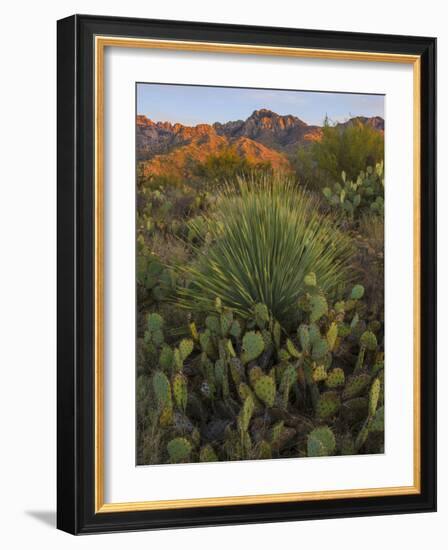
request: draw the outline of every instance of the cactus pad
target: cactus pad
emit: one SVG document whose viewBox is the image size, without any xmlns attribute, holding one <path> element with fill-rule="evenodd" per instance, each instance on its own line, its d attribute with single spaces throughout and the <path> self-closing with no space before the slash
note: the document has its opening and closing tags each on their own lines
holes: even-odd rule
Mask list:
<svg viewBox="0 0 448 550">
<path fill-rule="evenodd" d="M 327 377 L 326 382 L 327 387 L 332 388 L 336 388 L 344 385 L 345 381 L 345 375 L 343 369 L 339 368 L 334 368 L 329 372 Z"/>
<path fill-rule="evenodd" d="M 323 426 L 314 429 L 307 437 L 307 456 L 312 457 L 329 456 L 334 454 L 336 446 L 335 437 L 331 429 L 327 426 Z"/>
<path fill-rule="evenodd" d="M 379 378 L 376 378 L 373 382 L 370 389 L 369 396 L 369 415 L 374 416 L 376 412 L 380 393 L 381 388 L 381 384 Z"/>
<path fill-rule="evenodd" d="M 201 448 L 200 453 L 200 457 L 199 455 L 200 462 L 214 462 L 218 461 L 218 458 L 213 448 L 210 444 L 208 444 Z"/>
<path fill-rule="evenodd" d="M 338 411 L 341 404 L 340 399 L 338 393 L 333 391 L 322 393 L 317 403 L 316 411 L 318 418 L 322 419 L 326 419 L 330 418 L 335 415 Z"/>
<path fill-rule="evenodd" d="M 169 455 L 172 462 L 178 462 L 183 460 L 187 458 L 190 454 L 192 449 L 191 444 L 186 438 L 180 437 L 171 440 L 167 445 L 167 450 Z"/>
<path fill-rule="evenodd" d="M 260 356 L 264 349 L 264 341 L 261 334 L 252 331 L 246 333 L 243 338 L 243 356 L 242 358 L 244 363 L 250 362 Z"/>
<path fill-rule="evenodd" d="M 266 305 L 261 303 L 259 303 L 255 305 L 254 312 L 255 320 L 257 325 L 260 329 L 264 328 L 266 324 L 269 320 L 269 311 Z"/>
<path fill-rule="evenodd" d="M 298 332 L 298 336 L 300 343 L 301 346 L 304 353 L 309 353 L 311 348 L 310 337 L 308 326 L 301 324 L 303 325 L 300 325 L 297 332 Z"/>
<path fill-rule="evenodd" d="M 182 361 L 185 361 L 192 352 L 193 350 L 194 344 L 192 340 L 190 339 L 182 339 L 179 345 L 179 350 Z"/>
<path fill-rule="evenodd" d="M 338 328 L 336 323 L 332 322 L 327 332 L 326 338 L 327 340 L 328 346 L 330 351 L 332 351 L 336 343 L 337 338 L 338 334 Z"/>
<path fill-rule="evenodd" d="M 358 284 L 359 285 L 355 285 L 352 289 L 350 297 L 353 300 L 359 300 L 363 297 L 364 293 L 364 288 L 362 285 Z"/>
<path fill-rule="evenodd" d="M 318 366 L 316 366 L 313 371 L 313 379 L 315 382 L 319 382 L 325 380 L 327 377 L 327 373 L 325 367 L 322 365 Z"/>
<path fill-rule="evenodd" d="M 249 379 L 252 386 L 253 387 L 255 387 L 255 385 L 258 379 L 262 377 L 264 373 L 263 373 L 262 369 L 258 366 L 255 366 L 249 370 Z"/>
<path fill-rule="evenodd" d="M 186 408 L 187 404 L 188 394 L 187 385 L 187 381 L 185 377 L 182 373 L 177 373 L 173 379 L 172 386 L 173 390 L 174 400 L 177 406 L 181 411 L 185 413 Z"/>
<path fill-rule="evenodd" d="M 370 431 L 373 432 L 380 432 L 384 431 L 384 407 L 381 407 L 377 409 L 375 416 L 374 416 L 370 425 Z"/>
<path fill-rule="evenodd" d="M 276 390 L 274 382 L 270 376 L 263 376 L 257 380 L 255 384 L 255 392 L 257 397 L 268 407 L 272 407 L 274 403 L 276 394 Z"/>
<path fill-rule="evenodd" d="M 171 388 L 170 383 L 166 375 L 161 371 L 156 371 L 153 377 L 153 387 L 159 407 L 162 408 L 168 404 L 171 400 Z"/>
<path fill-rule="evenodd" d="M 370 376 L 365 373 L 357 375 L 351 376 L 347 381 L 346 385 L 342 394 L 342 399 L 344 400 L 351 399 L 361 394 L 370 382 Z"/>
<path fill-rule="evenodd" d="M 321 359 L 328 353 L 329 349 L 328 344 L 326 339 L 322 338 L 317 338 L 319 339 L 316 339 L 312 346 L 312 359 L 317 360 Z"/>
<path fill-rule="evenodd" d="M 312 287 L 315 287 L 317 283 L 317 281 L 316 276 L 314 272 L 311 272 L 304 277 L 304 281 L 305 285 Z"/>
<path fill-rule="evenodd" d="M 286 344 L 287 351 L 288 351 L 291 356 L 297 359 L 299 359 L 301 356 L 300 352 L 298 351 L 293 342 L 289 339 L 287 339 Z"/>
<path fill-rule="evenodd" d="M 169 370 L 172 368 L 174 356 L 173 351 L 168 345 L 163 345 L 160 354 L 159 359 L 159 363 L 161 367 L 165 370 Z"/>
<path fill-rule="evenodd" d="M 155 313 L 152 313 L 148 315 L 147 320 L 147 326 L 150 333 L 154 333 L 155 332 L 162 329 L 164 323 L 163 319 L 159 314 Z"/>
<path fill-rule="evenodd" d="M 360 343 L 362 347 L 363 345 L 367 350 L 374 351 L 377 347 L 377 339 L 374 333 L 370 331 L 366 331 L 361 335 L 360 339 Z"/>
<path fill-rule="evenodd" d="M 244 432 L 248 430 L 249 426 L 254 410 L 255 405 L 252 396 L 248 395 L 245 400 L 242 408 L 238 417 L 238 425 L 239 431 Z"/>
<path fill-rule="evenodd" d="M 328 314 L 328 305 L 326 300 L 324 296 L 318 294 L 310 296 L 310 300 L 311 311 L 310 314 L 310 322 L 313 323 L 317 321 L 324 315 Z"/>
</svg>

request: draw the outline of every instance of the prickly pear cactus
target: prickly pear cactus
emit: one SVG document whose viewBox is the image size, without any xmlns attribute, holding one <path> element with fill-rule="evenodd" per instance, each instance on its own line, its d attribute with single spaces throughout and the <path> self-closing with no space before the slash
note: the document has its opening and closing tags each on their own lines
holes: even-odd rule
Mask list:
<svg viewBox="0 0 448 550">
<path fill-rule="evenodd" d="M 153 387 L 154 391 L 158 404 L 161 409 L 169 403 L 171 399 L 171 388 L 170 383 L 167 377 L 164 373 L 160 371 L 155 371 L 153 378 Z"/>
<path fill-rule="evenodd" d="M 159 313 L 151 313 L 142 324 L 145 333 L 138 343 L 139 360 L 146 363 L 138 372 L 137 419 L 138 446 L 146 450 L 139 463 L 146 463 L 234 460 L 383 452 L 384 430 L 384 384 L 383 321 L 376 320 L 364 300 L 364 287 L 357 285 L 335 304 L 323 293 L 315 273 L 305 276 L 303 294 L 298 298 L 297 315 L 288 326 L 281 326 L 264 304 L 253 304 L 250 318 L 240 318 L 216 299 L 214 309 L 205 318 L 188 316 L 186 323 L 177 333 L 165 324 Z"/>
<path fill-rule="evenodd" d="M 275 383 L 270 376 L 262 376 L 256 381 L 255 386 L 255 391 L 256 395 L 267 407 L 271 407 L 274 405 L 276 393 Z"/>
<path fill-rule="evenodd" d="M 214 462 L 218 461 L 218 458 L 213 448 L 209 443 L 201 448 L 199 458 L 200 462 Z"/>
<path fill-rule="evenodd" d="M 320 382 L 326 380 L 327 376 L 327 372 L 324 365 L 319 365 L 314 368 L 313 373 L 313 380 L 316 382 Z"/>
<path fill-rule="evenodd" d="M 320 395 L 317 405 L 316 413 L 318 418 L 324 420 L 328 419 L 332 417 L 338 412 L 341 405 L 340 397 L 338 393 L 334 391 L 329 391 Z"/>
<path fill-rule="evenodd" d="M 167 446 L 167 450 L 170 458 L 172 462 L 176 463 L 187 459 L 190 454 L 192 450 L 191 444 L 186 438 L 182 437 L 178 437 L 168 442 Z"/>
<path fill-rule="evenodd" d="M 327 314 L 328 310 L 328 305 L 326 300 L 324 296 L 319 294 L 311 295 L 309 300 L 311 309 L 310 318 L 310 322 L 313 323 L 319 320 L 323 316 Z"/>
<path fill-rule="evenodd" d="M 188 395 L 187 384 L 187 380 L 185 376 L 181 373 L 177 373 L 173 379 L 172 385 L 174 400 L 177 406 L 181 411 L 185 413 L 187 404 Z"/>
<path fill-rule="evenodd" d="M 258 358 L 264 350 L 264 342 L 263 338 L 260 333 L 252 331 L 245 333 L 242 343 L 243 351 L 242 357 L 243 363 L 247 363 Z"/>
<path fill-rule="evenodd" d="M 308 434 L 307 441 L 307 455 L 310 457 L 316 457 L 329 456 L 335 453 L 336 443 L 335 437 L 331 429 L 327 426 L 321 426 L 323 427 L 316 428 Z"/>
<path fill-rule="evenodd" d="M 366 373 L 352 376 L 348 379 L 342 394 L 342 398 L 345 400 L 350 399 L 359 395 L 366 389 L 370 382 L 370 375 Z"/>
<path fill-rule="evenodd" d="M 332 389 L 344 386 L 345 382 L 345 374 L 342 368 L 333 368 L 328 374 L 326 379 L 326 383 L 327 387 Z"/>
<path fill-rule="evenodd" d="M 376 350 L 377 346 L 377 341 L 376 337 L 374 333 L 370 331 L 366 331 L 361 335 L 360 339 L 360 343 L 362 347 L 363 345 L 367 350 L 374 351 Z"/>
</svg>

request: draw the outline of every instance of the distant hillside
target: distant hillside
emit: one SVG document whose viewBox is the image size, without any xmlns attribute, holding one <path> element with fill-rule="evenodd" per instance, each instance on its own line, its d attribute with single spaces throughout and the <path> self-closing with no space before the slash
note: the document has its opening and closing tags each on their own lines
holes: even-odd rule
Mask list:
<svg viewBox="0 0 448 550">
<path fill-rule="evenodd" d="M 140 163 L 141 173 L 147 176 L 160 175 L 187 176 L 192 163 L 204 162 L 208 157 L 230 149 L 252 164 L 269 163 L 276 169 L 288 170 L 290 166 L 288 156 L 299 148 L 320 140 L 322 135 L 322 127 L 309 125 L 297 117 L 290 115 L 279 115 L 267 109 L 255 110 L 246 120 L 231 121 L 226 123 L 202 124 L 193 127 L 185 126 L 179 123 L 154 122 L 142 114 L 137 116 L 136 138 L 137 158 Z M 368 124 L 379 131 L 384 131 L 384 120 L 380 117 L 355 117 L 339 125 L 342 127 L 351 124 Z"/>
</svg>

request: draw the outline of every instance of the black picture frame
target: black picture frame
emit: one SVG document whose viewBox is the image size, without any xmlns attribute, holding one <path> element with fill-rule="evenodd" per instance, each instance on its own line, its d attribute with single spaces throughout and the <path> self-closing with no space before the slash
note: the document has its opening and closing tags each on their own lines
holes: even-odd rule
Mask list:
<svg viewBox="0 0 448 550">
<path fill-rule="evenodd" d="M 201 23 L 76 15 L 57 21 L 58 152 L 57 156 L 58 200 L 58 307 L 58 360 L 57 405 L 58 425 L 57 490 L 58 494 L 57 527 L 73 534 L 152 529 L 363 516 L 436 511 L 436 100 L 436 38 Z M 153 510 L 95 513 L 94 423 L 95 407 L 94 376 L 94 270 L 95 266 L 94 227 L 95 218 L 94 197 L 94 56 L 92 44 L 96 35 L 106 35 L 238 44 L 419 55 L 421 60 L 421 285 L 421 419 L 421 490 L 419 494 L 309 501 Z"/>
</svg>

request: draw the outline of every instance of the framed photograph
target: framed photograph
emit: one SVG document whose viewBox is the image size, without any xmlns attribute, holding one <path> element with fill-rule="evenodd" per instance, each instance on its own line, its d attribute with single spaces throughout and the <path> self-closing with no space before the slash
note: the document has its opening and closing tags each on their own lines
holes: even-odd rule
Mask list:
<svg viewBox="0 0 448 550">
<path fill-rule="evenodd" d="M 58 527 L 72 534 L 433 511 L 436 506 L 436 367 L 435 100 L 436 40 L 431 38 L 74 15 L 58 22 Z"/>
</svg>

